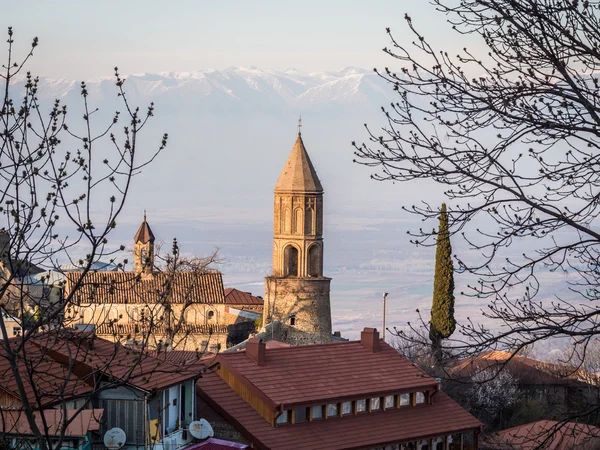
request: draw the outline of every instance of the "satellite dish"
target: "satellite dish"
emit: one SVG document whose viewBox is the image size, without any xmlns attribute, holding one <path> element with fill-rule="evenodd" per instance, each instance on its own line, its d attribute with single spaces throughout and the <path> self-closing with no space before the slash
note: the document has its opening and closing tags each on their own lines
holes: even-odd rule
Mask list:
<svg viewBox="0 0 600 450">
<path fill-rule="evenodd" d="M 208 421 L 204 419 L 200 419 L 199 421 L 194 421 L 190 423 L 189 428 L 190 434 L 194 437 L 198 439 L 205 439 L 214 436 L 214 431 Z"/>
<path fill-rule="evenodd" d="M 124 431 L 120 428 L 114 427 L 106 432 L 104 436 L 104 443 L 107 448 L 112 449 L 119 449 L 125 444 L 126 440 L 126 435 Z"/>
</svg>

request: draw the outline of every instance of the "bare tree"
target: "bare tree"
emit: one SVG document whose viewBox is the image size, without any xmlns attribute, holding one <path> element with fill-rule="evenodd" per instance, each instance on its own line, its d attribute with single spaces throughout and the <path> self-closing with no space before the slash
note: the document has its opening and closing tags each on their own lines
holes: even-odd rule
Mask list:
<svg viewBox="0 0 600 450">
<path fill-rule="evenodd" d="M 476 52 L 465 48 L 456 56 L 434 48 L 408 15 L 404 18 L 415 39 L 411 42 L 398 42 L 388 28 L 391 46 L 384 50 L 400 68 L 377 71 L 398 95 L 389 106 L 382 108 L 387 122 L 381 132 L 368 129 L 370 143 L 354 144 L 357 162 L 373 168 L 375 180 L 417 183 L 421 180 L 433 180 L 448 199 L 449 225 L 457 251 L 457 271 L 473 281 L 463 293 L 489 303 L 481 311 L 489 326 L 474 317 L 459 325 L 459 333 L 447 342 L 455 354 L 471 355 L 492 347 L 517 351 L 538 341 L 556 337 L 572 337 L 580 361 L 586 360 L 587 349 L 600 333 L 600 272 L 598 268 L 600 237 L 598 227 L 600 180 L 600 104 L 598 71 L 600 67 L 600 1 L 525 0 L 432 0 L 433 7 L 445 16 L 458 34 L 480 42 Z M 542 274 L 562 274 L 563 296 L 551 289 L 544 289 Z M 422 229 L 411 232 L 414 244 L 434 245 L 436 231 Z M 433 221 L 440 212 L 424 203 L 405 208 L 410 212 Z M 597 405 L 581 415 L 592 414 Z"/>
<path fill-rule="evenodd" d="M 13 30 L 8 28 L 8 53 L 0 75 L 3 85 L 0 112 L 0 209 L 2 216 L 0 243 L 2 268 L 0 276 L 0 356 L 10 370 L 2 376 L 13 381 L 21 404 L 18 408 L 26 418 L 38 449 L 61 448 L 66 427 L 75 417 L 64 421 L 57 437 L 51 437 L 46 423 L 38 424 L 33 413 L 51 405 L 58 405 L 66 412 L 65 400 L 76 382 L 74 353 L 81 353 L 83 347 L 72 348 L 73 336 L 65 314 L 94 264 L 106 258 L 119 269 L 124 263 L 118 260 L 120 248 L 109 243 L 109 236 L 116 227 L 134 177 L 166 147 L 167 135 L 158 136 L 154 149 L 141 150 L 139 141 L 141 132 L 154 112 L 152 103 L 145 112 L 131 104 L 124 89 L 125 81 L 115 68 L 115 94 L 121 99 L 122 115 L 118 112 L 103 126 L 93 119 L 98 111 L 90 105 L 86 83 L 81 83 L 81 107 L 83 114 L 72 117 L 58 99 L 49 109 L 38 101 L 39 80 L 24 69 L 39 41 L 35 38 L 28 53 L 21 60 L 13 53 Z M 64 299 L 60 294 L 61 281 L 53 284 L 49 278 L 51 272 L 62 274 L 60 262 L 72 261 L 81 269 L 74 275 L 72 288 Z M 48 353 L 40 348 L 63 349 L 67 358 L 63 371 L 48 373 Z M 10 333 L 7 324 L 9 318 L 19 320 L 19 331 Z M 108 367 L 115 362 L 106 354 L 100 365 Z M 40 386 L 41 381 L 49 382 L 53 388 L 49 390 Z M 119 383 L 127 378 L 127 368 L 123 368 Z M 56 397 L 52 402 L 47 398 L 52 391 Z M 132 355 L 131 370 L 137 365 Z"/>
</svg>

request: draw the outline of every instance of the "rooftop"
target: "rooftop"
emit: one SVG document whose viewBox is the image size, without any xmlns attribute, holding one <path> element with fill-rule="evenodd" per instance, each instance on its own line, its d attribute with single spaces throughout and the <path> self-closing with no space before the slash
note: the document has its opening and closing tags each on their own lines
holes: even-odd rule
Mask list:
<svg viewBox="0 0 600 450">
<path fill-rule="evenodd" d="M 273 404 L 290 406 L 296 404 L 333 399 L 338 400 L 377 393 L 412 391 L 419 389 L 437 390 L 438 384 L 435 380 L 427 375 L 382 340 L 379 340 L 379 351 L 375 352 L 365 347 L 360 341 L 278 348 L 270 348 L 266 353 L 266 361 L 264 365 L 258 365 L 247 356 L 248 347 L 245 352 L 222 353 L 217 357 L 216 362 L 228 366 L 249 384 L 269 398 Z"/>
<path fill-rule="evenodd" d="M 263 298 L 259 296 L 255 296 L 248 292 L 244 292 L 234 288 L 225 288 L 224 294 L 225 296 L 225 303 L 231 305 L 258 305 L 262 306 L 264 302 Z"/>
<path fill-rule="evenodd" d="M 66 412 L 66 420 L 72 420 L 67 426 L 63 436 L 70 437 L 83 437 L 90 431 L 99 431 L 103 413 L 103 409 L 85 409 L 81 411 L 68 409 Z M 10 434 L 28 435 L 33 434 L 26 418 L 22 411 L 3 411 L 3 419 L 0 423 L 0 432 Z M 37 411 L 33 413 L 35 417 L 35 421 L 39 429 L 43 430 L 47 428 L 49 435 L 58 435 L 65 420 L 62 409 L 48 409 L 41 412 Z M 42 414 L 45 421 L 46 427 L 43 426 Z"/>
<path fill-rule="evenodd" d="M 297 138 L 291 152 L 285 165 L 275 186 L 275 192 L 319 193 L 323 193 L 323 189 L 314 167 L 303 144 L 302 138 L 299 132 Z"/>
<path fill-rule="evenodd" d="M 220 304 L 225 302 L 224 295 L 222 277 L 220 272 L 208 272 L 204 273 L 188 272 L 157 272 L 148 277 L 141 277 L 132 272 L 89 272 L 83 276 L 80 272 L 68 272 L 65 290 L 65 297 L 69 295 L 75 284 L 80 280 L 81 285 L 74 293 L 71 301 L 76 304 L 118 303 L 116 304 L 130 303 L 153 304 L 167 299 L 170 303 L 189 303 Z"/>
<path fill-rule="evenodd" d="M 152 243 L 155 241 L 155 237 L 146 219 L 146 215 L 144 213 L 144 219 L 137 232 L 134 238 L 134 243 L 140 242 L 145 244 L 148 243 Z"/>
<path fill-rule="evenodd" d="M 600 428 L 588 425 L 571 422 L 560 422 L 548 420 L 542 420 L 502 430 L 482 438 L 481 448 L 491 450 L 503 450 L 507 448 L 514 450 L 534 450 L 538 448 L 543 448 L 549 450 L 570 450 L 575 448 L 580 450 L 595 449 L 600 445 Z"/>
</svg>

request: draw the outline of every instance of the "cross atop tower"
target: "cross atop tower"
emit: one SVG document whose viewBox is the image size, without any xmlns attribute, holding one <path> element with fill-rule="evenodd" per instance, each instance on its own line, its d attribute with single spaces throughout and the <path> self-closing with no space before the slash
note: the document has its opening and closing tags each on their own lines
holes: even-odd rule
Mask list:
<svg viewBox="0 0 600 450">
<path fill-rule="evenodd" d="M 299 136 L 301 134 L 302 120 L 301 116 L 300 114 L 298 121 L 298 132 Z"/>
</svg>

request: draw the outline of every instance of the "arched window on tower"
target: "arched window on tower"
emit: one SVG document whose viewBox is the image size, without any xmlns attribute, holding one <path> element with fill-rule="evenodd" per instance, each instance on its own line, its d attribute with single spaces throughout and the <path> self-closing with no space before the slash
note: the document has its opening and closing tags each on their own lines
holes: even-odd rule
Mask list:
<svg viewBox="0 0 600 450">
<path fill-rule="evenodd" d="M 313 215 L 313 210 L 312 208 L 308 208 L 306 209 L 305 218 L 305 233 L 308 235 L 313 235 L 314 233 L 313 220 L 314 213 Z"/>
<path fill-rule="evenodd" d="M 299 275 L 298 271 L 299 265 L 299 254 L 298 249 L 291 245 L 288 245 L 284 250 L 284 275 L 287 276 L 297 277 Z"/>
<path fill-rule="evenodd" d="M 314 244 L 308 249 L 308 268 L 307 272 L 309 277 L 317 277 L 321 276 L 321 258 L 320 245 Z"/>
<path fill-rule="evenodd" d="M 302 234 L 303 232 L 302 214 L 302 210 L 300 209 L 296 209 L 294 213 L 294 228 L 293 233 L 298 234 Z"/>
</svg>

